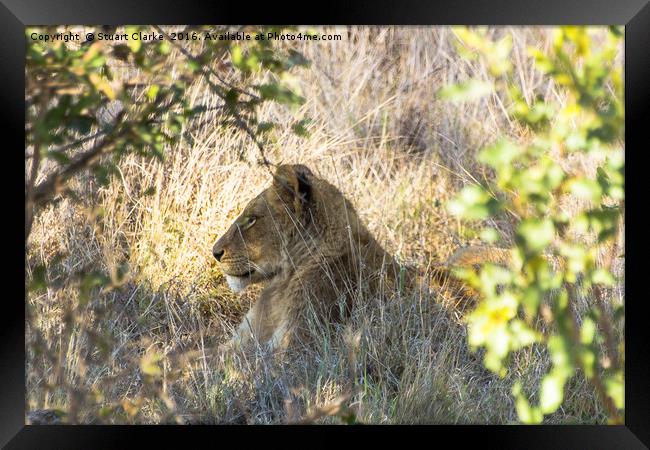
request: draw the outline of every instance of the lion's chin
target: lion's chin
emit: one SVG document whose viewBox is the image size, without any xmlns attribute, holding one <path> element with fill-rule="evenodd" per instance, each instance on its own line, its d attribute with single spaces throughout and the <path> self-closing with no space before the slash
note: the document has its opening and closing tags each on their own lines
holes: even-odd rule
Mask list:
<svg viewBox="0 0 650 450">
<path fill-rule="evenodd" d="M 251 276 L 246 276 L 242 277 L 227 275 L 226 273 L 225 277 L 229 287 L 233 292 L 238 293 L 242 292 L 247 286 L 251 284 Z"/>
</svg>

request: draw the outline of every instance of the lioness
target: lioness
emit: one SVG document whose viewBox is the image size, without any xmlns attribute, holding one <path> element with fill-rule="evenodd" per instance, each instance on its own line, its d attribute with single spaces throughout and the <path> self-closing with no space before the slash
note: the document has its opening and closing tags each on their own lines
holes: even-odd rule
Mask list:
<svg viewBox="0 0 650 450">
<path fill-rule="evenodd" d="M 386 252 L 362 223 L 352 205 L 336 187 L 316 176 L 305 165 L 280 165 L 275 172 L 271 185 L 252 200 L 222 237 L 218 239 L 213 248 L 213 255 L 221 265 L 228 284 L 233 291 L 240 292 L 252 283 L 267 283 L 260 297 L 246 315 L 234 336 L 226 347 L 241 346 L 256 342 L 267 345 L 272 349 L 286 348 L 297 337 L 301 335 L 301 320 L 307 308 L 313 308 L 328 320 L 335 320 L 342 310 L 341 303 L 349 305 L 351 300 L 361 287 L 373 290 L 386 285 L 412 287 L 417 279 L 415 270 L 402 268 L 390 254 Z M 504 250 L 469 247 L 459 251 L 449 260 L 452 265 L 471 265 L 490 259 L 498 263 L 507 257 Z"/>
</svg>

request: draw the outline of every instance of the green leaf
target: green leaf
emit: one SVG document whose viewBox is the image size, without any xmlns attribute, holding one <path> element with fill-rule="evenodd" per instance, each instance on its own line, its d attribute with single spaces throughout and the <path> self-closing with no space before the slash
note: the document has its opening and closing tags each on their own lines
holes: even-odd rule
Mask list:
<svg viewBox="0 0 650 450">
<path fill-rule="evenodd" d="M 547 345 L 553 365 L 553 370 L 564 375 L 567 378 L 574 370 L 568 344 L 567 343 L 564 337 L 558 335 L 554 335 L 550 337 L 549 336 Z"/>
<path fill-rule="evenodd" d="M 590 317 L 586 317 L 583 321 L 580 332 L 580 340 L 582 344 L 587 345 L 592 343 L 596 332 L 596 325 L 594 321 Z"/>
<path fill-rule="evenodd" d="M 240 70 L 245 69 L 243 62 L 243 53 L 242 48 L 238 45 L 233 45 L 230 50 L 231 56 L 231 60 L 234 66 L 235 66 L 240 69 Z"/>
<path fill-rule="evenodd" d="M 97 271 L 93 271 L 83 277 L 80 283 L 78 299 L 80 305 L 82 306 L 86 304 L 90 299 L 91 294 L 94 289 L 102 287 L 110 283 L 110 278 L 102 273 Z"/>
<path fill-rule="evenodd" d="M 588 379 L 592 379 L 596 369 L 596 355 L 594 351 L 589 347 L 585 347 L 581 349 L 580 354 L 585 375 Z"/>
<path fill-rule="evenodd" d="M 269 83 L 258 86 L 257 88 L 264 100 L 273 100 L 279 103 L 294 106 L 298 106 L 305 102 L 304 98 L 296 94 L 289 89 L 276 83 Z"/>
<path fill-rule="evenodd" d="M 301 120 L 297 123 L 291 126 L 294 133 L 298 136 L 304 137 L 308 137 L 309 135 L 309 131 L 307 130 L 307 126 L 311 123 L 311 119 L 306 118 Z"/>
<path fill-rule="evenodd" d="M 194 59 L 189 59 L 186 64 L 187 64 L 188 69 L 192 72 L 198 72 L 200 71 L 202 66 L 200 62 Z"/>
<path fill-rule="evenodd" d="M 65 164 L 69 163 L 70 159 L 69 158 L 65 153 L 65 152 L 55 150 L 51 150 L 46 152 L 46 156 L 49 158 L 53 159 L 60 164 Z"/>
<path fill-rule="evenodd" d="M 135 33 L 139 32 L 141 27 L 135 26 L 126 26 L 125 31 L 129 36 L 128 45 L 132 53 L 138 53 L 142 47 L 142 42 L 138 39 L 131 39 L 130 37 Z"/>
<path fill-rule="evenodd" d="M 472 185 L 464 187 L 459 194 L 453 199 L 449 201 L 448 206 L 449 212 L 455 215 L 468 220 L 479 220 L 484 219 L 494 214 L 498 211 L 499 203 L 486 191 L 481 186 L 475 185 Z"/>
<path fill-rule="evenodd" d="M 542 250 L 552 243 L 555 237 L 555 228 L 552 221 L 549 219 L 528 219 L 521 222 L 517 230 L 517 240 L 527 249 L 534 252 L 538 252 Z"/>
<path fill-rule="evenodd" d="M 549 414 L 556 411 L 562 403 L 564 395 L 564 386 L 566 379 L 561 373 L 553 371 L 546 375 L 542 380 L 540 391 L 540 405 L 542 413 Z"/>
<path fill-rule="evenodd" d="M 478 155 L 479 162 L 486 164 L 498 169 L 503 166 L 508 165 L 521 154 L 522 150 L 516 145 L 504 139 L 500 139 L 495 145 L 483 149 Z"/>
<path fill-rule="evenodd" d="M 291 49 L 289 51 L 288 64 L 286 68 L 288 69 L 294 66 L 299 66 L 308 67 L 310 63 L 300 52 Z"/>
<path fill-rule="evenodd" d="M 239 45 L 234 45 L 231 49 L 231 60 L 234 66 L 242 71 L 247 73 L 255 71 L 259 68 L 260 60 L 260 55 L 254 50 L 250 53 L 244 54 L 243 50 Z"/>
<path fill-rule="evenodd" d="M 583 178 L 578 179 L 574 179 L 570 184 L 570 192 L 579 197 L 597 203 L 600 201 L 603 192 L 601 187 L 599 183 L 595 180 Z"/>
<path fill-rule="evenodd" d="M 110 415 L 113 411 L 113 407 L 109 406 L 104 406 L 99 409 L 98 414 L 100 417 L 105 419 L 106 418 L 110 416 Z"/>
<path fill-rule="evenodd" d="M 482 241 L 492 244 L 496 243 L 499 239 L 499 234 L 497 230 L 493 228 L 489 227 L 485 228 L 483 228 L 480 233 L 480 237 Z"/>
<path fill-rule="evenodd" d="M 47 275 L 46 266 L 40 264 L 32 269 L 32 277 L 29 286 L 29 291 L 39 292 L 44 292 L 47 288 Z"/>
<path fill-rule="evenodd" d="M 162 376 L 162 370 L 158 363 L 162 360 L 163 356 L 162 354 L 154 350 L 150 350 L 143 355 L 140 362 L 140 368 L 143 374 L 156 378 Z"/>
<path fill-rule="evenodd" d="M 503 365 L 503 359 L 495 352 L 488 349 L 484 356 L 483 361 L 484 366 L 489 370 L 500 376 L 502 378 L 508 373 Z"/>
<path fill-rule="evenodd" d="M 607 394 L 614 402 L 615 406 L 619 409 L 623 409 L 625 404 L 624 388 L 624 384 L 622 371 L 618 371 L 614 376 L 610 377 L 605 380 L 605 386 Z"/>
<path fill-rule="evenodd" d="M 158 93 L 160 88 L 158 85 L 154 84 L 147 89 L 146 94 L 147 98 L 151 101 L 154 101 Z"/>
<path fill-rule="evenodd" d="M 490 93 L 492 91 L 493 87 L 491 83 L 480 80 L 472 79 L 465 82 L 446 86 L 438 91 L 438 95 L 441 99 L 455 103 L 474 101 L 483 97 Z"/>
<path fill-rule="evenodd" d="M 591 279 L 592 283 L 611 287 L 614 286 L 616 281 L 613 275 L 606 269 L 602 268 L 598 268 L 593 271 L 591 275 Z"/>
<path fill-rule="evenodd" d="M 489 69 L 492 75 L 499 77 L 512 69 L 512 65 L 510 58 L 510 54 L 512 47 L 512 36 L 509 34 L 500 39 L 496 44 L 492 45 L 487 53 Z"/>
<path fill-rule="evenodd" d="M 517 350 L 528 346 L 540 341 L 541 337 L 540 334 L 529 326 L 523 321 L 519 319 L 515 319 L 510 322 L 511 342 L 511 346 L 512 350 Z"/>
<path fill-rule="evenodd" d="M 167 55 L 172 52 L 171 51 L 171 45 L 166 41 L 164 41 L 159 44 L 157 48 L 158 52 L 162 55 Z"/>
<path fill-rule="evenodd" d="M 536 407 L 532 407 L 522 392 L 521 382 L 519 380 L 513 385 L 512 392 L 515 397 L 515 405 L 518 416 L 522 423 L 527 424 L 537 424 L 541 423 L 543 419 L 543 415 L 540 409 Z"/>
<path fill-rule="evenodd" d="M 527 317 L 533 318 L 537 313 L 539 306 L 544 295 L 544 293 L 537 285 L 528 286 L 524 291 L 523 296 L 521 302 L 524 308 Z"/>
</svg>

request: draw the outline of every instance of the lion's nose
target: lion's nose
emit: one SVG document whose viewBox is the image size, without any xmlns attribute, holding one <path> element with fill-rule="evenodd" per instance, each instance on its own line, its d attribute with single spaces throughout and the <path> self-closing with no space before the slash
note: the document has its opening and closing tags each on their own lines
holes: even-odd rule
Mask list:
<svg viewBox="0 0 650 450">
<path fill-rule="evenodd" d="M 224 251 L 225 250 L 214 247 L 216 248 L 213 248 L 213 256 L 217 259 L 215 260 L 220 261 L 224 253 Z"/>
</svg>

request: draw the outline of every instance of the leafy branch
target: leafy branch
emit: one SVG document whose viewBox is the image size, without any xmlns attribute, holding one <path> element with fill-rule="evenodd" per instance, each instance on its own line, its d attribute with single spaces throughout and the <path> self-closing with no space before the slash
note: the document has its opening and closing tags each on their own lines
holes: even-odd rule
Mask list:
<svg viewBox="0 0 650 450">
<path fill-rule="evenodd" d="M 467 186 L 449 204 L 450 211 L 466 220 L 483 220 L 513 210 L 517 219 L 515 241 L 510 267 L 486 265 L 477 271 L 462 271 L 458 274 L 484 295 L 484 299 L 468 317 L 469 339 L 472 348 L 485 347 L 484 365 L 501 376 L 508 374 L 510 356 L 519 350 L 536 345 L 548 350 L 552 365 L 541 381 L 538 405 L 531 405 L 519 379 L 513 388 L 519 419 L 527 423 L 538 423 L 562 406 L 565 384 L 580 371 L 594 388 L 612 423 L 622 423 L 624 414 L 623 353 L 616 327 L 624 306 L 614 306 L 614 317 L 606 304 L 605 291 L 617 285 L 612 265 L 620 234 L 624 208 L 624 115 L 621 67 L 615 61 L 621 46 L 621 32 L 611 28 L 603 45 L 596 45 L 586 27 L 562 27 L 555 33 L 553 45 L 549 53 L 530 47 L 529 53 L 537 68 L 567 94 L 565 104 L 522 93 L 515 81 L 509 57 L 512 45 L 511 36 L 507 34 L 495 42 L 488 38 L 484 29 L 455 28 L 461 53 L 470 58 L 481 57 L 490 74 L 489 80 L 471 80 L 441 89 L 441 97 L 456 102 L 473 101 L 497 92 L 508 100 L 507 118 L 528 129 L 532 138 L 528 143 L 518 143 L 502 138 L 479 153 L 479 161 L 493 169 L 496 180 L 487 187 L 475 185 Z M 591 159 L 601 163 L 593 176 L 568 171 L 559 163 L 568 156 Z M 498 242 L 498 232 L 486 228 L 482 234 L 492 243 Z M 576 205 L 569 214 L 561 205 L 568 197 Z M 604 264 L 597 264 L 600 253 L 606 255 Z M 564 263 L 555 268 L 551 262 L 559 259 Z M 585 311 L 578 311 L 581 302 Z"/>
</svg>

